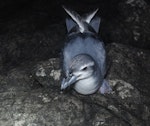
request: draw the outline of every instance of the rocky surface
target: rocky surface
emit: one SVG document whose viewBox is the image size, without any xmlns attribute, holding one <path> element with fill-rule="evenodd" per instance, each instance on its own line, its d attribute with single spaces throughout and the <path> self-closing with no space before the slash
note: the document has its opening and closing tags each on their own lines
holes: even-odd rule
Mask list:
<svg viewBox="0 0 150 126">
<path fill-rule="evenodd" d="M 149 80 L 150 75 L 149 66 L 150 62 L 149 51 L 147 51 L 129 46 L 114 43 L 107 46 L 108 58 L 112 60 L 108 73 L 107 78 L 113 90 L 111 94 L 107 95 L 102 95 L 98 92 L 90 96 L 86 96 L 80 95 L 71 89 L 65 92 L 61 92 L 60 89 L 60 60 L 56 58 L 54 58 L 36 63 L 28 64 L 22 64 L 21 66 L 8 71 L 7 75 L 1 75 L 0 78 L 1 89 L 0 90 L 0 114 L 1 112 L 0 121 L 0 125 L 5 126 L 44 126 L 42 125 L 51 126 L 77 126 L 75 125 L 86 126 L 88 125 L 93 126 L 107 126 L 105 125 L 114 126 L 148 126 L 150 122 L 149 117 L 150 119 L 150 101 L 149 97 L 150 97 L 149 89 L 150 79 Z"/>
<path fill-rule="evenodd" d="M 104 17 L 102 20 L 103 25 L 101 25 L 102 29 L 101 28 L 101 33 L 103 37 L 103 39 L 107 42 L 116 42 L 131 45 L 135 47 L 150 49 L 150 36 L 149 38 L 150 30 L 150 17 L 147 15 L 150 15 L 150 5 L 149 1 L 143 0 L 122 0 L 112 3 L 111 8 L 111 10 L 107 10 L 107 8 L 104 12 Z"/>
</svg>

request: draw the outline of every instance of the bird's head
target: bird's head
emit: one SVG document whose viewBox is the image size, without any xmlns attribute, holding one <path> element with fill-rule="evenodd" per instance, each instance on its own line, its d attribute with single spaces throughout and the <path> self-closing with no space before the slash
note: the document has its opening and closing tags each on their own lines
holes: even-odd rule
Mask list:
<svg viewBox="0 0 150 126">
<path fill-rule="evenodd" d="M 77 82 L 78 81 L 88 78 L 93 75 L 96 69 L 96 64 L 93 58 L 90 56 L 86 54 L 82 54 L 75 56 L 72 60 L 69 66 L 68 71 L 66 75 L 66 79 L 65 77 L 62 82 L 61 87 L 62 90 L 67 88 L 69 86 Z"/>
</svg>

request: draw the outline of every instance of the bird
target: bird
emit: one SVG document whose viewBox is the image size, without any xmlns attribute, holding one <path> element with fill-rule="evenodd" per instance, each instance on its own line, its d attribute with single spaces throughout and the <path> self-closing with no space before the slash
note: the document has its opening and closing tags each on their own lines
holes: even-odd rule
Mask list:
<svg viewBox="0 0 150 126">
<path fill-rule="evenodd" d="M 106 70 L 106 51 L 104 46 L 104 42 L 102 41 L 98 35 L 100 24 L 100 17 L 96 16 L 95 16 L 98 10 L 99 9 L 97 9 L 90 13 L 86 14 L 83 16 L 81 16 L 76 12 L 63 6 L 64 9 L 69 16 L 69 18 L 66 18 L 67 35 L 66 36 L 65 43 L 64 47 L 62 51 L 62 70 L 64 74 L 64 76 L 61 83 L 61 90 L 65 90 L 69 87 L 73 87 L 74 90 L 80 94 L 84 95 L 88 95 L 93 94 L 99 90 L 101 94 L 105 94 L 111 92 L 111 88 L 108 82 L 105 78 Z"/>
</svg>

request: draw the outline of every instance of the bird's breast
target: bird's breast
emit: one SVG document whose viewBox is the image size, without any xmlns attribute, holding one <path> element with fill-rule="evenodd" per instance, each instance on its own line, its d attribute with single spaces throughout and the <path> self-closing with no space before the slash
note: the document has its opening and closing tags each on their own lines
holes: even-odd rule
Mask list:
<svg viewBox="0 0 150 126">
<path fill-rule="evenodd" d="M 75 82 L 74 89 L 79 93 L 85 95 L 93 94 L 94 93 L 99 89 L 100 85 L 100 84 L 99 80 L 93 77 L 91 77 L 86 79 L 80 80 L 76 83 Z"/>
</svg>

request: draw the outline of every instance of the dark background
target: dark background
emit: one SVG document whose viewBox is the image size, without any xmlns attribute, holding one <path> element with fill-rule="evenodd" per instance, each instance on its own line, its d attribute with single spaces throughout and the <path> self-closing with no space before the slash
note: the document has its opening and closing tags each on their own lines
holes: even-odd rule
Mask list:
<svg viewBox="0 0 150 126">
<path fill-rule="evenodd" d="M 97 8 L 99 8 L 97 15 L 101 17 L 101 23 L 99 36 L 103 39 L 106 45 L 110 43 L 120 43 L 133 46 L 137 48 L 141 48 L 146 50 L 150 50 L 150 2 L 147 0 L 65 0 L 14 0 L 16 1 L 8 0 L 1 0 L 0 3 L 0 66 L 1 64 L 0 71 L 6 71 L 11 68 L 19 65 L 24 62 L 33 61 L 45 60 L 54 57 L 59 57 L 62 48 L 64 43 L 63 41 L 65 37 L 66 33 L 65 23 L 65 19 L 67 15 L 62 8 L 62 4 L 76 11 L 80 14 L 88 13 Z"/>
</svg>

